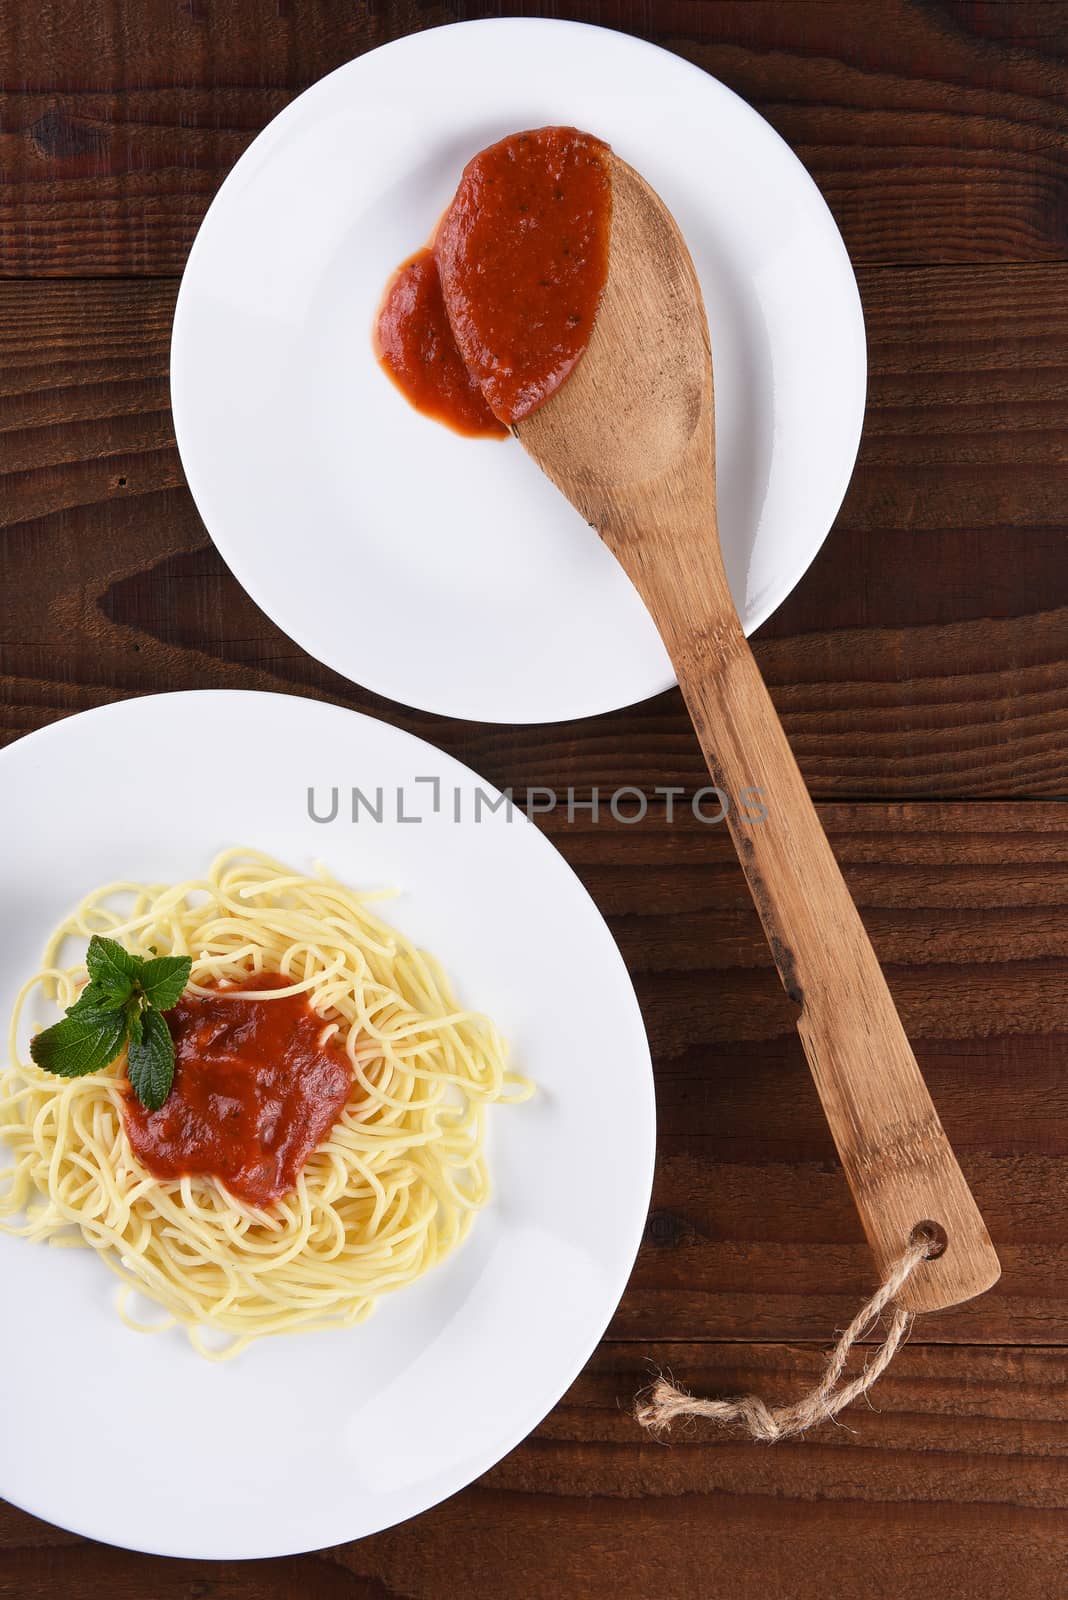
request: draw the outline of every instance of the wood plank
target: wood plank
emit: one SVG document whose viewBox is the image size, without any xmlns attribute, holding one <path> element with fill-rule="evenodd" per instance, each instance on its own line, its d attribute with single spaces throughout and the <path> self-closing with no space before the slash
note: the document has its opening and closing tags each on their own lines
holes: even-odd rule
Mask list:
<svg viewBox="0 0 1068 1600">
<path fill-rule="evenodd" d="M 795 148 L 824 191 L 855 260 L 909 262 L 1065 259 L 1068 215 L 1068 165 L 1064 137 L 1068 8 L 1061 0 L 1021 0 L 1009 6 L 950 0 L 934 8 L 890 0 L 858 6 L 857 0 L 664 0 L 653 8 L 639 0 L 590 5 L 563 0 L 551 14 L 603 22 L 670 47 L 721 78 L 757 107 Z M 36 6 L 0 0 L 0 161 L 6 177 L 0 208 L 0 274 L 168 274 L 180 270 L 199 221 L 222 178 L 257 132 L 303 88 L 357 54 L 414 29 L 501 13 L 496 0 L 459 4 L 400 0 L 373 6 L 306 0 L 299 6 L 247 0 L 240 7 L 153 0 L 43 0 Z"/>
<path fill-rule="evenodd" d="M 868 419 L 856 475 L 833 533 L 802 584 L 758 635 L 757 654 L 808 782 L 820 796 L 1063 794 L 1068 788 L 1065 537 L 1068 520 L 1068 266 L 981 269 L 872 269 L 862 273 L 872 366 Z M 318 666 L 273 626 L 244 595 L 211 546 L 183 485 L 168 412 L 167 362 L 173 283 L 0 284 L 0 519 L 7 529 L 0 551 L 0 581 L 12 599 L 1 625 L 0 737 L 9 738 L 73 709 L 157 687 L 250 687 L 312 694 L 371 711 L 431 738 L 503 785 L 700 785 L 706 780 L 699 752 L 677 692 L 598 720 L 546 727 L 488 728 L 401 710 Z"/>
<path fill-rule="evenodd" d="M 693 1600 L 825 1599 L 862 1600 L 903 1593 L 919 1600 L 1045 1600 L 1059 1592 L 1068 1555 L 1068 1474 L 1065 1470 L 1068 1362 L 1064 1350 L 950 1349 L 913 1345 L 905 1348 L 877 1387 L 873 1409 L 854 1407 L 841 1426 L 825 1426 L 798 1440 L 762 1447 L 698 1423 L 663 1445 L 644 1438 L 628 1412 L 635 1392 L 648 1380 L 648 1353 L 705 1392 L 756 1390 L 778 1400 L 798 1393 L 819 1362 L 816 1349 L 782 1346 L 616 1346 L 602 1349 L 549 1418 L 516 1450 L 471 1488 L 409 1524 L 320 1555 L 259 1563 L 171 1562 L 87 1544 L 0 1504 L 0 1586 L 20 1600 L 50 1600 L 57 1592 L 122 1600 L 177 1600 L 198 1592 L 236 1600 L 286 1600 L 299 1593 L 373 1600 L 428 1600 L 460 1592 L 476 1600 L 542 1600 L 546 1595 Z"/>
</svg>

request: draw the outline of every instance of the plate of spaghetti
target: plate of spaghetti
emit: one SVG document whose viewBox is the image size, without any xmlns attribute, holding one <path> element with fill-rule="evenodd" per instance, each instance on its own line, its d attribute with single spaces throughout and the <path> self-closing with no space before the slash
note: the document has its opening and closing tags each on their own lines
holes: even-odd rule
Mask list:
<svg viewBox="0 0 1068 1600">
<path fill-rule="evenodd" d="M 5 1426 L 0 1436 L 0 1495 L 79 1534 L 154 1553 L 215 1559 L 293 1553 L 368 1535 L 431 1506 L 494 1464 L 546 1414 L 581 1369 L 616 1308 L 641 1238 L 651 1183 L 655 1122 L 648 1048 L 630 980 L 603 920 L 569 867 L 512 801 L 427 743 L 353 712 L 279 695 L 210 692 L 152 696 L 79 714 L 24 738 L 0 754 L 0 810 L 7 828 L 0 996 L 10 1026 L 0 1080 L 0 1255 Z"/>
</svg>

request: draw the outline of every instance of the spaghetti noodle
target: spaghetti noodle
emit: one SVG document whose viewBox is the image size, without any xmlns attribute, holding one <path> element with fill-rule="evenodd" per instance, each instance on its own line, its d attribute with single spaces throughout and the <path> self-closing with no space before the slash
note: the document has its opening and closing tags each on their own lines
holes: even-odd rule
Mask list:
<svg viewBox="0 0 1068 1600">
<path fill-rule="evenodd" d="M 161 1305 L 167 1317 L 154 1328 L 182 1323 L 201 1355 L 223 1360 L 263 1334 L 355 1324 L 370 1314 L 378 1297 L 415 1280 L 455 1250 L 490 1192 L 483 1152 L 484 1108 L 495 1101 L 526 1099 L 532 1086 L 507 1070 L 505 1043 L 486 1017 L 459 1009 L 442 968 L 369 910 L 368 900 L 324 874 L 307 878 L 258 853 L 237 849 L 220 854 L 203 880 L 164 885 L 111 884 L 89 895 L 48 941 L 41 970 L 21 989 L 10 1028 L 10 1065 L 0 1076 L 0 1144 L 13 1158 L 0 1177 L 0 1228 L 38 1240 L 93 1246 L 122 1281 L 118 1310 L 129 1326 L 150 1331 L 129 1306 L 135 1290 Z M 64 945 L 97 933 L 115 939 L 136 954 L 167 953 L 194 958 L 187 996 L 225 994 L 228 1000 L 304 995 L 351 1061 L 354 1090 L 321 1144 L 308 1157 L 291 1192 L 261 1210 L 237 1199 L 214 1177 L 158 1179 L 139 1163 L 126 1132 L 123 1110 L 127 1089 L 122 1059 L 92 1077 L 56 1078 L 18 1055 L 19 1020 L 30 994 L 39 988 L 65 1008 L 76 998 L 85 967 L 63 965 Z M 271 973 L 288 981 L 244 990 L 241 985 Z"/>
</svg>

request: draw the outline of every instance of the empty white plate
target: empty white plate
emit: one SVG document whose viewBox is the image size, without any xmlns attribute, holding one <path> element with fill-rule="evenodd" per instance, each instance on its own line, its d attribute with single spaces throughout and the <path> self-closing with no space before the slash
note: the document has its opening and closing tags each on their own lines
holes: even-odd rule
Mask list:
<svg viewBox="0 0 1068 1600">
<path fill-rule="evenodd" d="M 260 1557 L 313 1549 L 367 1535 L 433 1505 L 489 1468 L 545 1415 L 581 1370 L 614 1311 L 637 1251 L 649 1198 L 654 1147 L 652 1076 L 642 1020 L 624 964 L 595 906 L 564 860 L 522 813 L 490 812 L 476 794 L 496 795 L 467 768 L 405 732 L 345 710 L 293 697 L 211 691 L 141 698 L 74 716 L 22 739 L 0 753 L 0 828 L 10 841 L 1 870 L 0 1016 L 4 1030 L 19 986 L 37 969 L 46 936 L 91 888 L 119 879 L 170 882 L 199 874 L 221 847 L 247 844 L 307 872 L 319 858 L 346 884 L 399 891 L 381 913 L 443 961 L 461 1002 L 488 1011 L 511 1042 L 514 1064 L 538 1085 L 531 1102 L 490 1108 L 487 1152 L 494 1197 L 459 1250 L 418 1283 L 383 1299 L 369 1321 L 351 1330 L 267 1337 L 222 1366 L 203 1361 L 178 1329 L 146 1336 L 128 1330 L 114 1312 L 116 1281 L 93 1250 L 56 1248 L 0 1234 L 0 1496 L 76 1532 L 117 1545 L 188 1558 Z M 355 784 L 382 815 L 350 808 Z"/>
<path fill-rule="evenodd" d="M 641 601 L 600 541 L 514 442 L 464 440 L 413 411 L 377 366 L 370 341 L 376 309 L 389 273 L 427 238 L 472 154 L 511 131 L 551 123 L 574 124 L 605 139 L 652 183 L 677 217 L 696 263 L 708 310 L 715 370 L 720 532 L 733 593 L 748 632 L 766 618 L 804 574 L 836 515 L 855 460 L 863 415 L 866 365 L 862 311 L 851 266 L 830 212 L 802 165 L 764 120 L 713 77 L 665 51 L 616 32 L 556 21 L 505 19 L 454 25 L 409 36 L 345 65 L 298 98 L 257 138 L 219 190 L 193 246 L 177 303 L 172 350 L 172 391 L 177 437 L 189 484 L 213 539 L 250 596 L 294 639 L 331 668 L 383 695 L 435 712 L 489 721 L 550 721 L 610 711 L 671 686 L 673 669 Z"/>
</svg>

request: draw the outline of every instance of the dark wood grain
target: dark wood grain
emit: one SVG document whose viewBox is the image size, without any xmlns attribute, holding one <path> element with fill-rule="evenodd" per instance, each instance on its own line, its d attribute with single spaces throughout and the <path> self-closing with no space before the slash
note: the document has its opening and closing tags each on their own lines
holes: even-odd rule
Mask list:
<svg viewBox="0 0 1068 1600">
<path fill-rule="evenodd" d="M 634 1275 L 600 1352 L 550 1417 L 482 1481 L 413 1523 L 324 1554 L 256 1564 L 171 1562 L 96 1546 L 0 1504 L 0 1599 L 449 1600 L 609 1600 L 1045 1600 L 1062 1592 L 1068 1563 L 1065 1450 L 1068 1325 L 1068 805 L 1024 798 L 1068 794 L 1068 2 L 1053 0 L 609 0 L 462 4 L 417 0 L 0 0 L 0 279 L 0 313 L 0 743 L 83 707 L 164 688 L 251 687 L 324 697 L 417 731 L 514 790 L 678 786 L 676 822 L 660 796 L 637 826 L 558 808 L 537 818 L 589 886 L 633 972 L 654 1051 L 660 1137 L 653 1206 Z M 792 1443 L 762 1448 L 696 1425 L 663 1446 L 641 1437 L 628 1408 L 655 1361 L 699 1391 L 795 1398 L 816 1373 L 827 1340 L 870 1287 L 871 1265 L 775 972 L 724 829 L 699 823 L 685 808 L 706 777 L 677 693 L 610 716 L 557 727 L 493 728 L 423 715 L 381 700 L 313 663 L 248 601 L 213 549 L 184 486 L 169 415 L 166 359 L 177 274 L 217 185 L 263 125 L 315 78 L 362 51 L 412 30 L 508 10 L 601 22 L 656 40 L 724 79 L 782 131 L 817 179 L 859 264 L 872 362 L 869 407 L 858 470 L 835 528 L 805 580 L 759 635 L 757 653 L 852 887 L 938 1105 L 1001 1253 L 1005 1277 L 984 1299 L 920 1323 L 866 1408 Z"/>
<path fill-rule="evenodd" d="M 644 1438 L 628 1411 L 636 1390 L 649 1380 L 644 1345 L 603 1349 L 558 1407 L 524 1444 L 478 1483 L 410 1525 L 317 1556 L 261 1563 L 169 1562 L 90 1545 L 0 1505 L 0 1594 L 30 1600 L 107 1594 L 110 1600 L 285 1600 L 302 1595 L 342 1600 L 436 1600 L 459 1594 L 474 1600 L 546 1600 L 547 1596 L 612 1595 L 624 1600 L 713 1600 L 817 1600 L 907 1595 L 917 1600 L 1049 1600 L 1060 1591 L 1068 1555 L 1067 1363 L 1064 1351 L 907 1347 L 881 1383 L 875 1406 L 790 1443 L 758 1448 L 699 1423 L 665 1446 Z M 655 1356 L 704 1391 L 733 1393 L 754 1388 L 780 1398 L 796 1393 L 813 1371 L 817 1350 L 778 1345 L 657 1346 Z"/>
<path fill-rule="evenodd" d="M 504 7 L 522 14 L 577 17 L 634 32 L 683 54 L 749 99 L 788 139 L 821 185 L 856 260 L 906 262 L 1063 260 L 1068 246 L 1068 170 L 1062 109 L 1068 88 L 1068 7 L 1059 0 L 977 5 L 957 0 L 884 0 L 862 9 L 850 0 L 608 0 L 577 4 L 564 2 Z M 197 225 L 222 177 L 261 127 L 311 82 L 357 54 L 413 29 L 501 13 L 500 4 L 352 3 L 341 0 L 243 0 L 239 6 L 175 0 L 4 0 L 0 7 L 0 160 L 5 178 L 0 208 L 0 274 L 170 274 L 180 270 Z"/>
<path fill-rule="evenodd" d="M 866 429 L 855 478 L 833 532 L 809 574 L 759 636 L 758 656 L 809 784 L 818 795 L 1042 795 L 1068 792 L 1068 542 L 1068 265 L 977 269 L 868 269 L 861 275 L 870 339 L 871 381 Z M 0 284 L 0 584 L 19 600 L 0 622 L 2 736 L 9 738 L 67 711 L 156 687 L 240 686 L 317 694 L 385 716 L 435 740 L 503 785 L 699 784 L 706 781 L 700 754 L 677 692 L 625 712 L 563 727 L 486 728 L 400 710 L 316 665 L 257 610 L 216 556 L 183 485 L 168 412 L 167 359 L 173 284 L 102 283 Z"/>
</svg>

